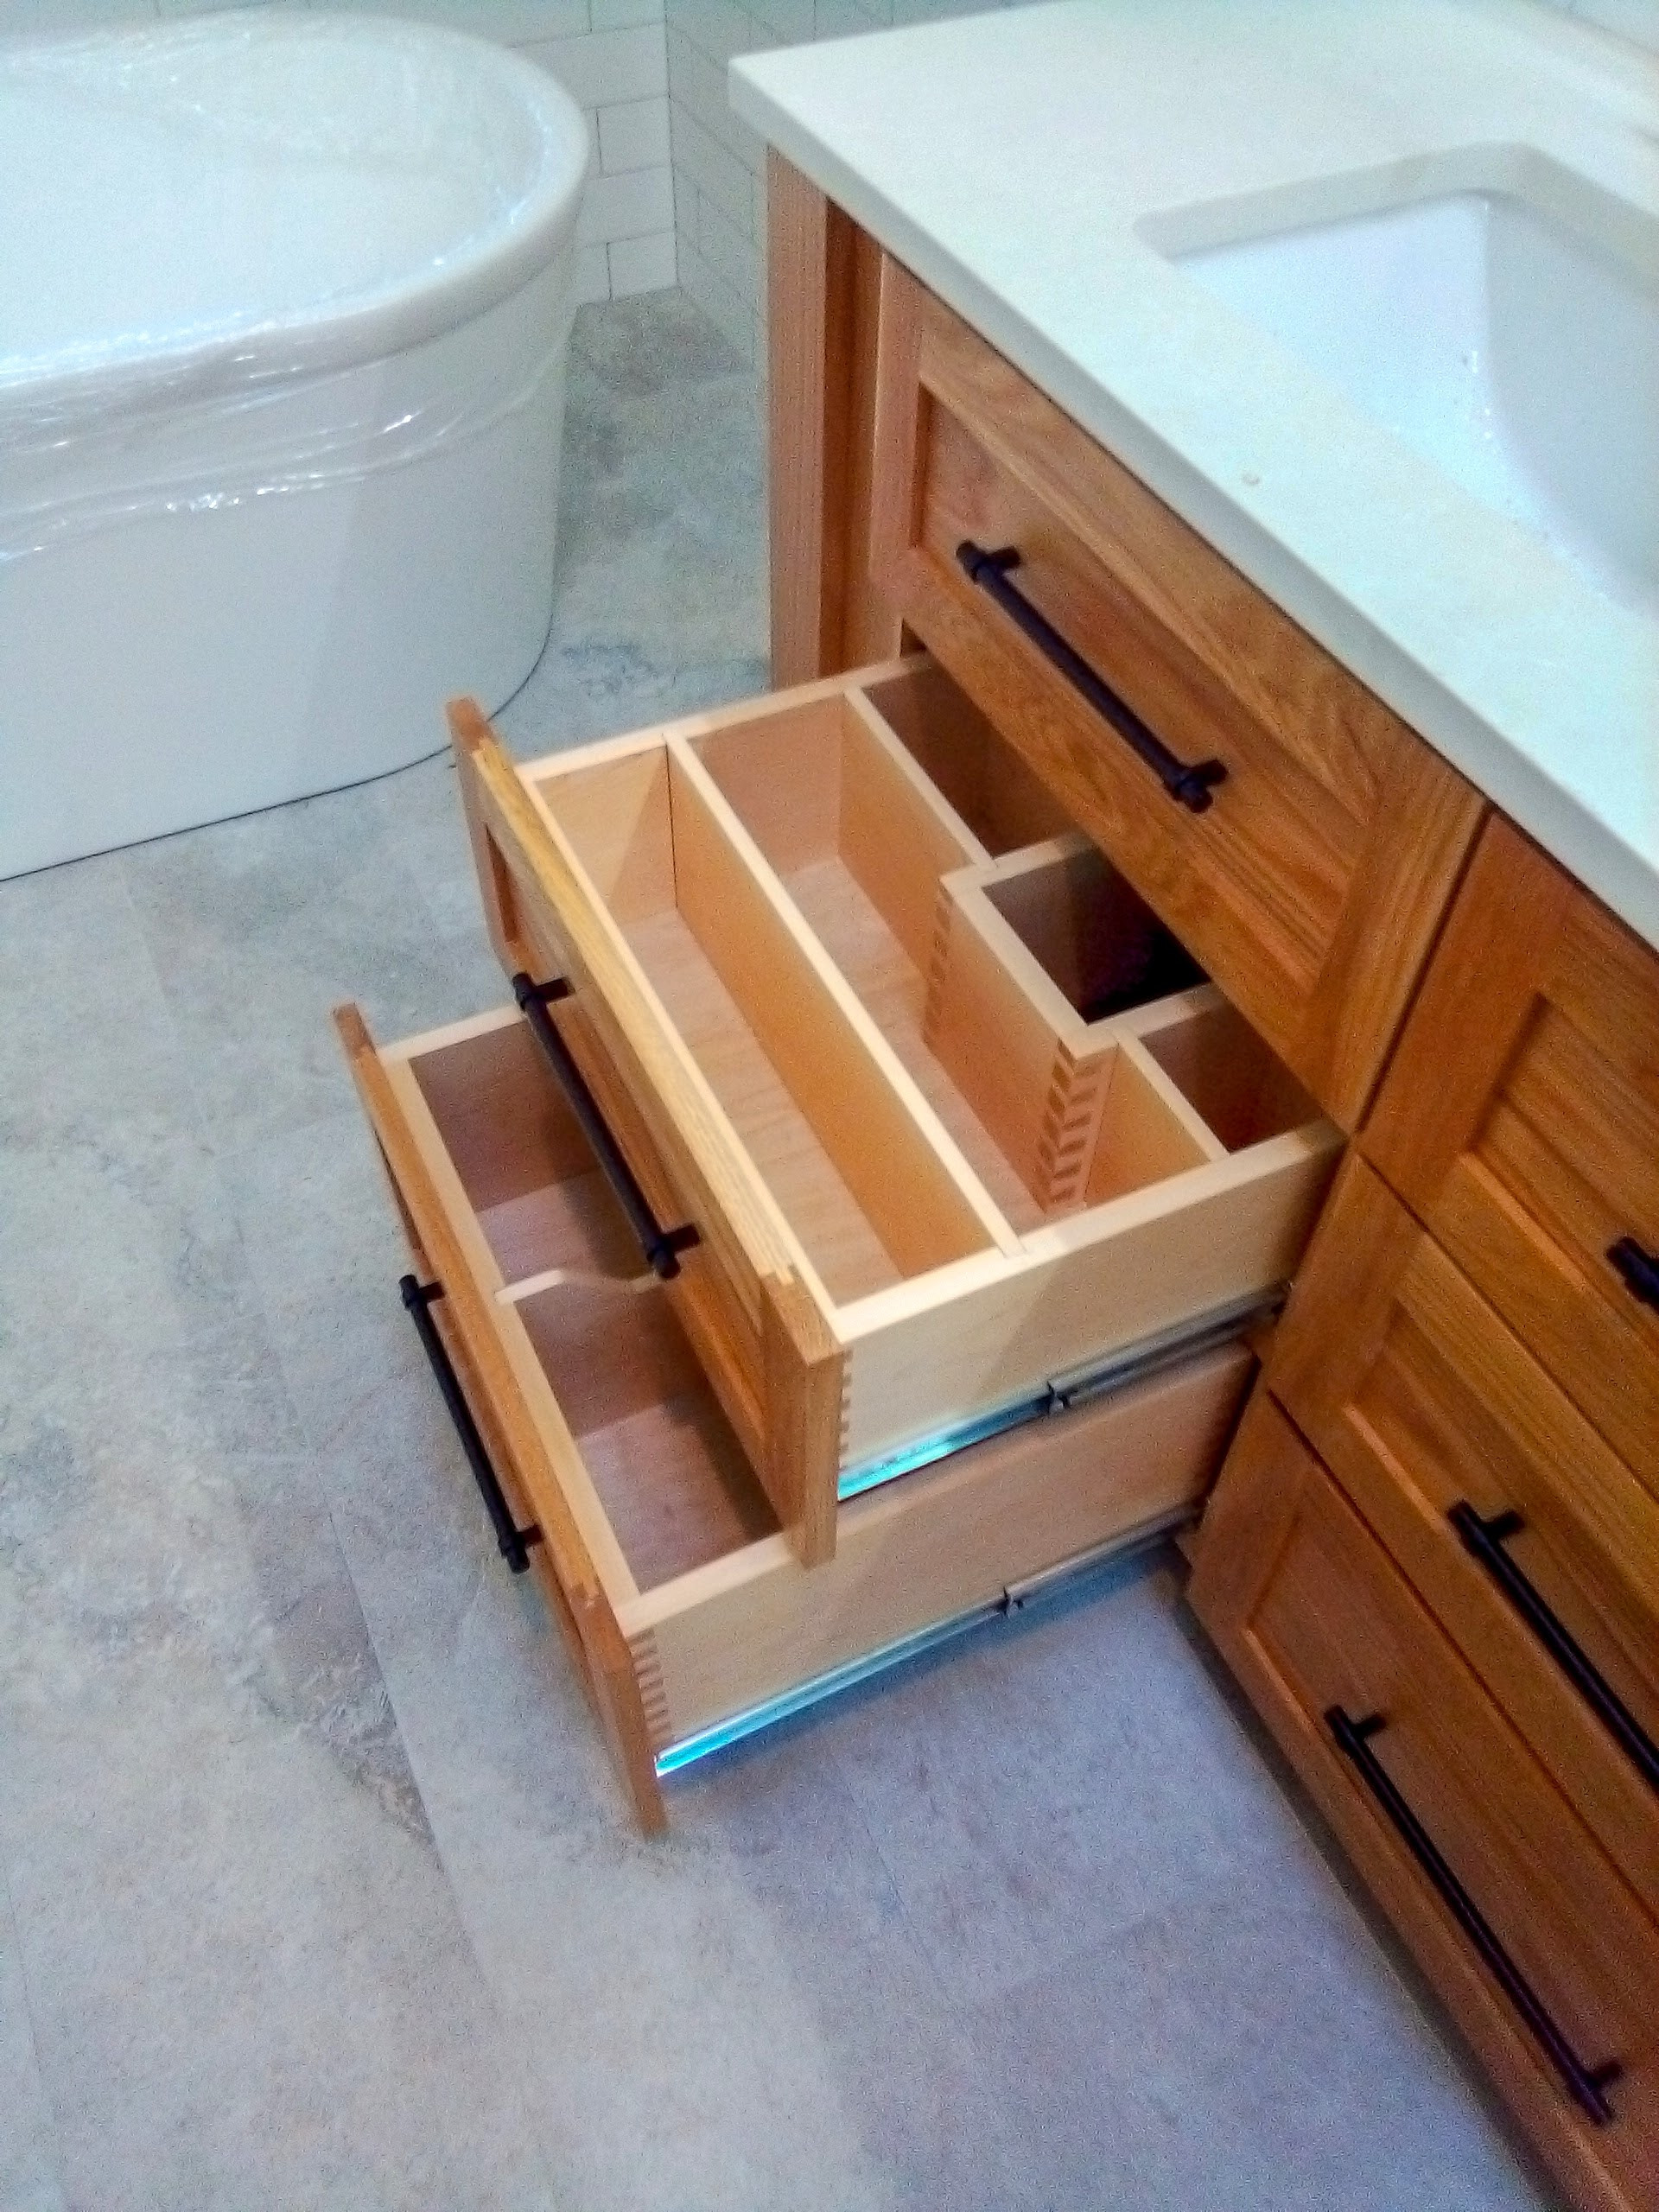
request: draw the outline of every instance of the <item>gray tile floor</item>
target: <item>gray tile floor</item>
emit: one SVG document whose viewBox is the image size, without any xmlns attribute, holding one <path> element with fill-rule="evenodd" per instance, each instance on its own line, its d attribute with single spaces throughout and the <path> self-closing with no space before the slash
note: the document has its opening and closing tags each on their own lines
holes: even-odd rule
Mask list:
<svg viewBox="0 0 1659 2212">
<path fill-rule="evenodd" d="M 445 762 L 359 789 L 0 886 L 0 2208 L 8 2212 L 411 2207 L 425 2212 L 858 2212 L 1177 2208 L 1182 2212 L 1522 2212 L 1548 2201 L 1334 1869 L 1182 1615 L 1169 1559 L 1121 1568 L 1090 1593 L 934 1658 L 684 1778 L 666 1842 L 635 1839 L 535 1592 L 501 1573 L 393 1287 L 402 1253 L 326 1017 L 349 994 L 386 1038 L 499 1002 Z M 562 591 L 550 651 L 503 724 L 527 748 L 601 733 L 764 682 L 762 507 L 754 390 L 689 307 L 671 296 L 583 314 L 573 373 Z"/>
</svg>

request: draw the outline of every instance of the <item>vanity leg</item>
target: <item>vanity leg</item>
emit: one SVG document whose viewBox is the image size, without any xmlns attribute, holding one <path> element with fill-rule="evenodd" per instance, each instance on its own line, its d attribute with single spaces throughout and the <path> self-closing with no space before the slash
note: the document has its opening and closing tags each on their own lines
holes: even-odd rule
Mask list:
<svg viewBox="0 0 1659 2212">
<path fill-rule="evenodd" d="M 871 239 L 775 151 L 768 154 L 768 302 L 772 681 L 776 687 L 794 684 L 893 657 L 900 648 L 899 618 L 875 592 L 868 574 L 880 252 Z"/>
</svg>

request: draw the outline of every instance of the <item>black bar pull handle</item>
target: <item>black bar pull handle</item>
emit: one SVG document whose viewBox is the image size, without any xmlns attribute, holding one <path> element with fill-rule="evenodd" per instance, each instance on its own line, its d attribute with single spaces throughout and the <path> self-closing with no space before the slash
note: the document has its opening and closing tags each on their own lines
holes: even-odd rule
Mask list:
<svg viewBox="0 0 1659 2212">
<path fill-rule="evenodd" d="M 988 551 L 967 539 L 957 547 L 956 559 L 971 582 L 984 591 L 1154 772 L 1171 796 L 1196 814 L 1207 810 L 1212 803 L 1212 787 L 1225 780 L 1228 772 L 1224 763 L 1214 758 L 1191 766 L 1180 760 L 1008 579 L 1008 573 L 1021 564 L 1020 551 L 1012 546 Z"/>
<path fill-rule="evenodd" d="M 444 1344 L 429 1310 L 433 1302 L 444 1295 L 442 1283 L 421 1284 L 413 1274 L 404 1274 L 398 1284 L 403 1302 L 412 1319 L 470 1466 L 497 1538 L 499 1551 L 516 1575 L 525 1572 L 529 1565 L 528 1548 L 542 1541 L 542 1529 L 536 1524 L 521 1530 L 516 1524 Z"/>
<path fill-rule="evenodd" d="M 1617 2059 L 1588 2067 L 1580 2060 L 1535 1992 L 1483 1915 L 1370 1747 L 1370 1739 L 1385 1728 L 1385 1719 L 1376 1713 L 1356 1720 L 1338 1704 L 1327 1709 L 1323 1716 L 1340 1751 L 1353 1764 L 1361 1779 L 1501 1988 L 1580 2108 L 1593 2120 L 1605 2126 L 1617 2117 L 1605 2091 L 1622 2076 L 1623 2068 Z"/>
<path fill-rule="evenodd" d="M 1519 1513 L 1510 1510 L 1484 1519 L 1470 1502 L 1462 1499 L 1448 1510 L 1447 1518 L 1465 1548 L 1498 1586 L 1575 1689 L 1635 1764 L 1649 1786 L 1659 1793 L 1659 1746 L 1641 1726 L 1522 1570 L 1503 1548 L 1508 1540 L 1521 1532 L 1526 1524 Z"/>
<path fill-rule="evenodd" d="M 645 1261 L 661 1280 L 671 1279 L 680 1273 L 678 1254 L 700 1242 L 697 1229 L 690 1224 L 665 1229 L 660 1224 L 614 1139 L 599 1106 L 563 1039 L 546 1011 L 548 1004 L 572 995 L 570 984 L 561 977 L 539 985 L 522 970 L 511 978 L 514 994 L 555 1078 L 641 1247 Z"/>
<path fill-rule="evenodd" d="M 1620 1236 L 1607 1250 L 1606 1256 L 1623 1281 L 1626 1288 L 1638 1301 L 1659 1311 L 1659 1259 L 1646 1251 L 1632 1236 Z"/>
</svg>

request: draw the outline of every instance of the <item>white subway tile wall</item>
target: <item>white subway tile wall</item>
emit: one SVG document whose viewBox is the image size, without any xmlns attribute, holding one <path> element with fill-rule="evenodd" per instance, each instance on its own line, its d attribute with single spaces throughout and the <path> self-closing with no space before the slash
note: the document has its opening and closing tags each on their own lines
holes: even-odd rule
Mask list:
<svg viewBox="0 0 1659 2212">
<path fill-rule="evenodd" d="M 445 24 L 513 46 L 553 73 L 583 108 L 599 154 L 582 221 L 577 278 L 580 298 L 588 301 L 671 287 L 677 282 L 664 0 L 338 0 L 351 10 Z M 204 14 L 226 0 L 0 0 L 0 37 L 49 34 Z M 322 6 L 325 0 L 283 0 L 289 5 Z M 269 0 L 236 0 L 244 7 L 267 4 Z"/>
<path fill-rule="evenodd" d="M 582 224 L 578 277 L 582 298 L 592 301 L 682 283 L 747 361 L 765 365 L 765 147 L 728 106 L 725 73 L 732 58 L 750 51 L 976 12 L 988 6 L 1024 4 L 1026 0 L 346 0 L 353 9 L 444 22 L 514 45 L 557 77 L 587 113 L 600 156 Z M 0 37 L 200 14 L 224 0 L 0 0 Z M 1552 0 L 1553 5 L 1659 52 L 1659 0 Z M 324 6 L 327 0 L 287 0 L 287 4 Z"/>
<path fill-rule="evenodd" d="M 746 359 L 764 368 L 766 295 L 765 149 L 761 140 L 732 112 L 727 99 L 726 71 L 731 60 L 742 53 L 982 11 L 995 5 L 1023 4 L 1023 0 L 666 0 L 667 49 L 678 279 Z"/>
</svg>

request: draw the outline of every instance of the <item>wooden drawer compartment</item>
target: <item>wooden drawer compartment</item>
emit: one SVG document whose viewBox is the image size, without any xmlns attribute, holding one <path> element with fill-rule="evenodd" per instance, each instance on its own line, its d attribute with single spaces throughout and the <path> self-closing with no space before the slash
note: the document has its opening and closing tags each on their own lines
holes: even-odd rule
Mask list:
<svg viewBox="0 0 1659 2212">
<path fill-rule="evenodd" d="M 881 270 L 871 569 L 875 583 L 1336 1121 L 1351 1131 L 1363 1112 L 1483 811 L 1478 796 L 1405 725 L 1015 370 L 894 263 Z M 1218 760 L 1226 771 L 1201 811 L 1189 811 L 992 593 L 997 582 L 970 582 L 960 549 L 1019 554 L 1001 584 L 1014 588 L 1163 746 L 1189 765 Z"/>
<path fill-rule="evenodd" d="M 1241 1344 L 1217 1347 L 1062 1417 L 1029 1424 L 845 1508 L 835 1561 L 808 1572 L 791 1551 L 659 1283 L 634 1273 L 638 1255 L 518 1014 L 495 1014 L 377 1052 L 353 1008 L 340 1018 L 355 1076 L 390 1172 L 420 1269 L 442 1282 L 437 1306 L 464 1389 L 518 1517 L 543 1532 L 532 1548 L 643 1820 L 662 1824 L 658 1774 L 758 1722 L 781 1697 L 814 1690 L 906 1640 L 994 1603 L 1007 1588 L 1070 1560 L 1158 1530 L 1190 1514 L 1215 1469 L 1254 1364 Z"/>
<path fill-rule="evenodd" d="M 1659 1930 L 1268 1395 L 1256 1391 L 1201 1529 L 1191 1600 L 1388 1910 L 1580 2206 L 1637 2212 L 1659 2197 L 1659 2035 L 1652 1998 L 1659 1984 Z M 1358 1746 L 1404 1806 L 1532 1995 L 1536 2033 L 1522 2024 L 1522 1998 L 1450 1909 L 1355 1758 L 1338 1747 L 1339 1713 L 1351 1723 L 1382 1722 Z M 1602 2088 L 1611 2118 L 1591 2118 L 1563 2077 L 1574 2059 L 1588 2077 L 1611 2061 L 1620 2070 Z M 1559 2065 L 1544 2054 L 1541 2035 L 1560 2035 Z"/>
<path fill-rule="evenodd" d="M 1090 1022 L 1084 1074 L 1057 1044 L 1046 1058 L 1003 1052 L 1018 977 L 958 975 L 943 887 L 959 873 L 1018 868 L 1033 835 L 1049 849 L 1056 809 L 1019 760 L 933 666 L 893 665 L 518 766 L 463 717 L 461 754 L 486 894 L 508 967 L 568 976 L 574 995 L 553 1009 L 643 1184 L 698 1232 L 671 1293 L 788 1535 L 809 1563 L 834 1551 L 837 1500 L 1091 1364 L 1268 1292 L 1289 1275 L 1328 1178 L 1338 1136 L 1294 1082 L 1255 1083 L 1255 1109 L 1224 1135 L 1204 1122 L 1204 1099 L 1227 1090 L 1220 1062 L 1271 1060 L 1208 988 L 1144 999 L 1166 976 L 1167 944 L 1139 900 L 1114 880 L 1099 887 L 1123 945 L 1112 1015 Z M 992 1064 L 1022 1084 L 1021 1110 L 1075 1175 L 1045 1175 L 1010 1138 L 982 1080 Z M 937 1011 L 949 998 L 953 1034 L 977 1027 L 977 1052 L 936 1054 Z M 787 1305 L 795 1318 L 767 1336 L 768 1313 Z"/>
<path fill-rule="evenodd" d="M 1374 1173 L 1356 1157 L 1344 1168 L 1274 1343 L 1268 1380 L 1280 1398 L 1654 1914 L 1659 1918 L 1659 1505 L 1526 1351 L 1515 1335 Z"/>
<path fill-rule="evenodd" d="M 1363 1148 L 1598 1429 L 1659 1497 L 1659 958 L 1509 823 L 1495 818 L 1484 835 L 1363 1142 Z"/>
</svg>

